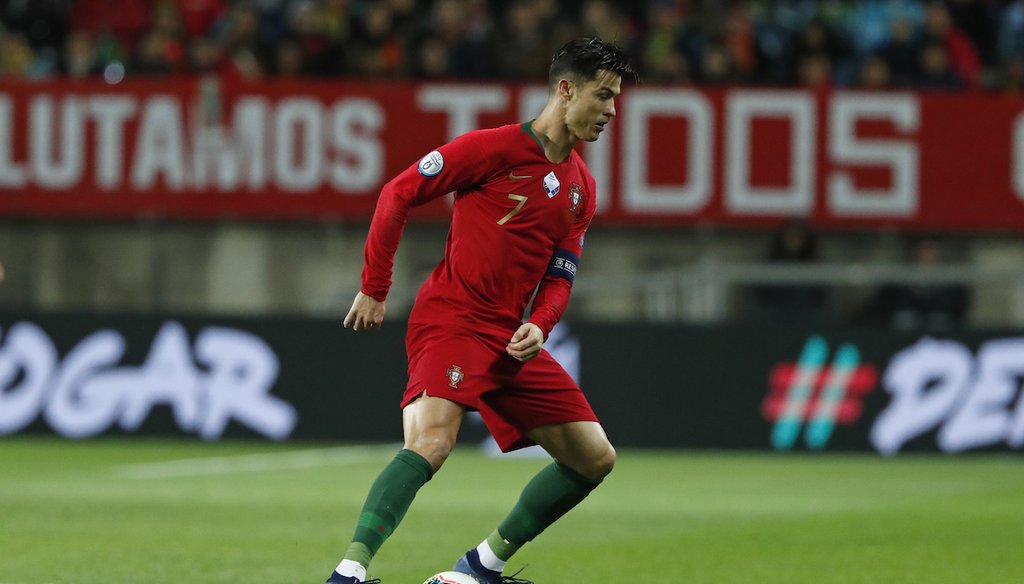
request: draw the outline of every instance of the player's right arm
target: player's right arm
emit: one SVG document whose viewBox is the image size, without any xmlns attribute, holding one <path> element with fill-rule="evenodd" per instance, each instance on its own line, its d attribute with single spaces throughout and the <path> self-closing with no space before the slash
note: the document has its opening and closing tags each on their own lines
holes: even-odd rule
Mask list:
<svg viewBox="0 0 1024 584">
<path fill-rule="evenodd" d="M 445 194 L 481 184 L 495 168 L 500 154 L 494 147 L 493 130 L 471 131 L 428 154 L 383 186 L 371 223 L 364 252 L 364 267 L 362 275 L 362 286 L 345 321 L 348 327 L 350 317 L 355 330 L 363 330 L 360 321 L 367 328 L 379 327 L 383 317 L 385 300 L 392 283 L 391 278 L 394 258 L 411 208 L 427 203 Z M 367 300 L 375 301 L 380 306 L 371 306 Z"/>
</svg>

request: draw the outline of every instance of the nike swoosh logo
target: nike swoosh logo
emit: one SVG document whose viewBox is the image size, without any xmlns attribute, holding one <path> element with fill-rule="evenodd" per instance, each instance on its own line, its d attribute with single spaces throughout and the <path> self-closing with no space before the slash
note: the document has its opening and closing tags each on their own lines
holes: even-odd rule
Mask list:
<svg viewBox="0 0 1024 584">
<path fill-rule="evenodd" d="M 530 175 L 516 175 L 515 176 L 514 171 L 510 171 L 508 178 L 511 180 L 520 180 L 532 178 L 532 176 Z"/>
</svg>

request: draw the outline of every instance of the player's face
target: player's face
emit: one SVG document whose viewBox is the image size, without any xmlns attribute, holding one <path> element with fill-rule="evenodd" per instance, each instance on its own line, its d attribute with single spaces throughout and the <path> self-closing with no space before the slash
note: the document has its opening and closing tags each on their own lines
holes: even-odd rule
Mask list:
<svg viewBox="0 0 1024 584">
<path fill-rule="evenodd" d="M 621 76 L 606 70 L 600 70 L 594 80 L 587 81 L 581 85 L 573 84 L 566 108 L 566 123 L 570 131 L 576 138 L 586 141 L 596 141 L 606 124 L 616 115 L 615 98 L 620 94 Z"/>
</svg>

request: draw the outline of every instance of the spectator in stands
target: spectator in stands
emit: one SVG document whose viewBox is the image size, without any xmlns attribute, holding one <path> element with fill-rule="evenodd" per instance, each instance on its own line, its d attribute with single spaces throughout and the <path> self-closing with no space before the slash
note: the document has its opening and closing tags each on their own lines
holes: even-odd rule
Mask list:
<svg viewBox="0 0 1024 584">
<path fill-rule="evenodd" d="M 697 76 L 699 82 L 705 85 L 729 85 L 738 83 L 740 78 L 736 68 L 731 54 L 725 46 L 718 42 L 711 42 L 705 48 L 700 58 L 700 65 Z"/>
<path fill-rule="evenodd" d="M 17 32 L 8 32 L 0 35 L 0 77 L 31 77 L 35 56 L 24 34 Z"/>
<path fill-rule="evenodd" d="M 222 50 L 218 44 L 208 37 L 204 36 L 199 36 L 192 39 L 189 44 L 187 51 L 187 57 L 189 69 L 192 72 L 201 74 L 214 73 L 218 72 L 221 68 L 223 57 Z"/>
<path fill-rule="evenodd" d="M 634 31 L 630 21 L 622 12 L 619 6 L 607 0 L 586 0 L 583 4 L 580 11 L 580 19 L 582 23 L 581 36 L 595 36 L 612 41 L 625 49 L 632 50 L 634 42 Z"/>
<path fill-rule="evenodd" d="M 969 289 L 962 284 L 893 284 L 883 286 L 871 301 L 869 313 L 876 319 L 897 329 L 946 329 L 962 325 L 966 318 L 969 302 Z M 937 239 L 925 238 L 910 245 L 908 260 L 910 269 L 917 272 L 940 266 L 945 261 L 943 248 Z"/>
<path fill-rule="evenodd" d="M 987 87 L 997 90 L 1004 84 L 1005 62 L 1024 53 L 1024 0 L 928 0 L 841 0 L 835 1 L 785 0 L 769 3 L 754 0 L 720 3 L 685 0 L 647 0 L 629 3 L 609 0 L 513 0 L 506 3 L 477 0 L 0 0 L 0 29 L 22 36 L 30 51 L 26 54 L 17 36 L 6 43 L 15 53 L 5 58 L 8 70 L 19 76 L 69 75 L 69 53 L 85 55 L 86 37 L 73 37 L 71 31 L 88 34 L 99 65 L 129 62 L 128 73 L 161 74 L 209 70 L 213 52 L 203 38 L 218 44 L 218 68 L 227 77 L 254 78 L 273 73 L 331 77 L 343 76 L 537 80 L 555 43 L 585 33 L 614 41 L 641 62 L 647 79 L 659 83 L 802 85 L 821 86 L 822 54 L 827 57 L 830 81 L 837 86 L 861 86 L 864 71 L 881 72 L 869 55 L 880 55 L 888 66 L 891 86 L 914 89 L 919 80 L 926 88 Z M 924 45 L 940 43 L 959 84 L 949 75 L 922 74 L 920 63 Z"/>
<path fill-rule="evenodd" d="M 150 24 L 150 0 L 76 0 L 72 5 L 70 13 L 71 30 L 92 32 L 105 44 L 113 45 L 100 51 L 101 56 L 110 58 L 107 60 L 120 59 L 135 53 L 137 43 Z"/>
<path fill-rule="evenodd" d="M 978 50 L 964 33 L 953 22 L 945 3 L 940 0 L 933 0 L 926 6 L 924 22 L 924 31 L 926 47 L 923 51 L 928 51 L 927 46 L 937 44 L 944 48 L 945 60 L 954 73 L 962 80 L 960 86 L 978 87 L 981 80 L 981 63 Z M 932 60 L 938 64 L 938 59 L 931 56 L 922 56 L 924 62 Z M 922 76 L 927 77 L 933 75 L 936 71 L 922 71 Z"/>
<path fill-rule="evenodd" d="M 293 78 L 298 77 L 306 72 L 303 56 L 302 48 L 298 40 L 293 37 L 282 38 L 275 46 L 274 53 L 273 73 L 276 77 L 283 78 Z"/>
<path fill-rule="evenodd" d="M 418 79 L 441 79 L 453 77 L 451 62 L 451 56 L 448 46 L 438 36 L 430 36 L 421 40 L 417 48 L 413 53 L 412 76 Z"/>
<path fill-rule="evenodd" d="M 1024 98 L 1024 55 L 1006 59 L 1000 71 L 999 88 L 1003 95 L 1012 99 L 1020 99 Z"/>
<path fill-rule="evenodd" d="M 517 0 L 509 5 L 496 34 L 492 36 L 489 52 L 497 69 L 492 76 L 523 80 L 539 81 L 546 72 L 551 53 L 540 16 L 533 0 Z"/>
<path fill-rule="evenodd" d="M 178 0 L 177 5 L 180 12 L 181 20 L 185 35 L 189 38 L 202 37 L 209 34 L 213 26 L 224 14 L 228 7 L 228 0 Z"/>
<path fill-rule="evenodd" d="M 915 82 L 920 70 L 920 58 L 921 46 L 913 23 L 909 18 L 894 18 L 890 25 L 890 32 L 888 41 L 881 50 L 881 55 L 890 71 L 892 84 L 897 87 L 909 87 Z"/>
<path fill-rule="evenodd" d="M 132 73 L 144 75 L 165 75 L 173 72 L 174 68 L 169 56 L 171 40 L 164 34 L 157 31 L 150 31 L 144 35 L 137 45 L 137 49 L 129 69 Z"/>
<path fill-rule="evenodd" d="M 998 28 L 997 39 L 998 54 L 1003 60 L 1017 56 L 1024 56 L 1024 0 L 1014 0 L 1007 3 L 999 12 L 996 20 Z"/>
<path fill-rule="evenodd" d="M 268 52 L 261 37 L 261 15 L 256 5 L 246 2 L 241 2 L 232 6 L 214 26 L 214 37 L 224 49 L 227 54 L 234 54 L 245 51 L 250 52 L 255 55 L 264 55 Z"/>
<path fill-rule="evenodd" d="M 993 64 L 997 62 L 996 53 L 996 24 L 991 14 L 996 10 L 989 2 L 981 0 L 947 0 L 944 4 L 954 26 L 967 38 L 974 49 L 981 64 Z"/>
<path fill-rule="evenodd" d="M 784 323 L 817 321 L 824 317 L 827 300 L 827 290 L 821 286 L 798 284 L 790 285 L 763 285 L 754 289 L 755 308 L 757 317 Z M 813 264 L 820 261 L 817 235 L 804 220 L 790 220 L 783 225 L 772 236 L 766 259 L 770 264 L 778 265 L 781 270 L 788 266 Z"/>
<path fill-rule="evenodd" d="M 877 0 L 864 0 L 856 3 L 851 21 L 850 31 L 855 50 L 860 54 L 869 54 L 882 48 L 888 40 L 890 25 L 893 16 L 889 9 L 888 2 Z"/>
<path fill-rule="evenodd" d="M 98 57 L 93 37 L 89 32 L 78 31 L 70 34 L 65 43 L 63 52 L 59 67 L 59 71 L 65 76 L 76 79 L 94 77 L 102 74 L 103 66 Z"/>
<path fill-rule="evenodd" d="M 31 50 L 31 58 L 23 75 L 34 78 L 43 77 L 59 71 L 63 42 L 68 33 L 68 0 L 34 0 L 32 1 L 0 1 L 0 34 L 5 29 L 24 36 L 24 41 Z M 14 44 L 21 45 L 21 39 Z M 19 58 L 27 58 L 24 53 Z M 20 47 L 16 50 L 23 51 Z"/>
<path fill-rule="evenodd" d="M 850 55 L 849 44 L 843 36 L 829 27 L 821 18 L 815 18 L 808 22 L 802 30 L 796 42 L 794 60 L 796 64 L 795 77 L 799 86 L 820 88 L 828 86 L 835 64 L 844 62 Z"/>
<path fill-rule="evenodd" d="M 493 70 L 489 71 L 485 43 L 491 24 L 486 3 L 471 3 L 460 0 L 438 0 L 434 7 L 428 31 L 419 42 L 421 49 L 425 54 L 414 53 L 413 74 L 418 77 L 435 78 L 439 77 L 474 78 L 493 76 Z"/>
<path fill-rule="evenodd" d="M 781 85 L 791 83 L 792 71 L 791 42 L 790 31 L 784 27 L 775 19 L 770 18 L 766 13 L 754 17 L 755 43 L 755 56 L 758 64 L 752 81 L 769 85 Z"/>
<path fill-rule="evenodd" d="M 163 59 L 171 71 L 177 72 L 182 70 L 186 60 L 185 49 L 186 43 L 181 15 L 175 2 L 164 0 L 155 5 L 151 13 L 151 23 L 148 33 L 160 35 L 162 42 Z"/>
<path fill-rule="evenodd" d="M 681 7 L 673 4 L 657 4 L 649 10 L 648 32 L 641 43 L 641 62 L 645 71 L 645 80 L 656 83 L 685 83 L 691 80 L 691 67 L 688 57 L 684 52 L 691 34 Z"/>
<path fill-rule="evenodd" d="M 352 23 L 351 18 L 351 8 L 349 0 L 324 0 L 322 9 L 318 12 L 318 19 L 321 24 L 321 29 L 326 38 L 333 44 L 345 43 L 351 36 Z M 391 14 L 393 21 L 396 15 L 392 7 Z"/>
<path fill-rule="evenodd" d="M 963 78 L 951 68 L 945 45 L 935 42 L 930 42 L 924 46 L 921 53 L 920 72 L 915 82 L 916 88 L 925 89 L 952 90 L 963 88 L 965 84 Z"/>
<path fill-rule="evenodd" d="M 755 47 L 755 37 L 754 26 L 750 12 L 746 3 L 731 3 L 728 8 L 722 26 L 722 37 L 723 43 L 728 49 L 738 75 L 743 79 L 750 79 L 754 77 L 757 64 L 757 57 Z"/>
<path fill-rule="evenodd" d="M 808 53 L 801 56 L 797 64 L 797 85 L 803 88 L 816 91 L 829 90 L 832 86 L 832 66 L 828 55 L 824 53 Z"/>
<path fill-rule="evenodd" d="M 290 15 L 290 26 L 294 43 L 298 46 L 301 53 L 302 73 L 311 76 L 351 75 L 358 72 L 350 51 L 346 51 L 346 42 L 350 40 L 352 33 L 350 24 L 343 24 L 339 18 L 322 19 L 313 2 L 303 1 L 295 4 Z"/>
<path fill-rule="evenodd" d="M 66 36 L 68 29 L 68 14 L 69 4 L 68 0 L 49 0 L 15 1 L 7 0 L 0 3 L 0 30 L 5 29 L 23 32 L 30 47 L 37 51 L 59 45 Z"/>
<path fill-rule="evenodd" d="M 870 90 L 881 90 L 890 89 L 892 85 L 890 70 L 886 60 L 877 55 L 869 55 L 862 63 L 859 71 L 858 78 L 857 87 L 861 89 Z"/>
<path fill-rule="evenodd" d="M 401 73 L 404 59 L 404 40 L 395 33 L 392 8 L 386 2 L 374 2 L 366 5 L 357 23 L 355 40 L 351 58 L 357 75 L 365 77 L 382 78 L 396 77 Z"/>
</svg>

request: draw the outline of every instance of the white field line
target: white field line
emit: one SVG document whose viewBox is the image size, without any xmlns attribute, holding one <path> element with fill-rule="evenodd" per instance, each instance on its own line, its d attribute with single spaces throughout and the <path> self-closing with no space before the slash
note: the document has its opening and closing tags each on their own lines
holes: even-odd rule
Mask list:
<svg viewBox="0 0 1024 584">
<path fill-rule="evenodd" d="M 115 468 L 115 475 L 119 478 L 141 480 L 180 477 L 207 476 L 311 468 L 355 464 L 381 457 L 386 454 L 396 452 L 400 446 L 394 445 L 325 448 L 269 453 L 185 459 L 169 461 L 129 464 L 121 465 Z"/>
</svg>

